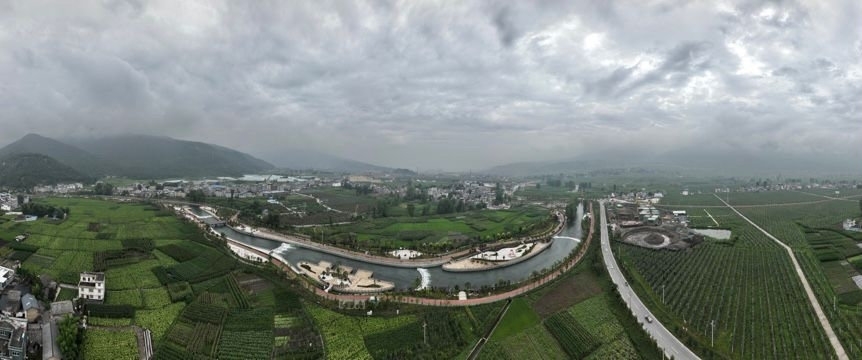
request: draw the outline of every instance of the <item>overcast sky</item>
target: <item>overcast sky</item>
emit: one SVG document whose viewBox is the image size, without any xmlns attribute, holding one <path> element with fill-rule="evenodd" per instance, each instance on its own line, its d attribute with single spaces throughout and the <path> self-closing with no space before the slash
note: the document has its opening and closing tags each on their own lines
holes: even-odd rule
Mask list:
<svg viewBox="0 0 862 360">
<path fill-rule="evenodd" d="M 646 1 L 403 1 L 399 2 L 327 1 L 0 1 L 0 146 L 31 132 L 54 137 L 130 133 L 146 133 L 216 143 L 274 159 L 281 149 L 306 147 L 376 164 L 425 169 L 479 169 L 514 161 L 567 158 L 613 145 L 659 153 L 683 146 L 760 149 L 793 153 L 858 154 L 862 144 L 862 4 L 859 0 L 794 2 Z"/>
</svg>

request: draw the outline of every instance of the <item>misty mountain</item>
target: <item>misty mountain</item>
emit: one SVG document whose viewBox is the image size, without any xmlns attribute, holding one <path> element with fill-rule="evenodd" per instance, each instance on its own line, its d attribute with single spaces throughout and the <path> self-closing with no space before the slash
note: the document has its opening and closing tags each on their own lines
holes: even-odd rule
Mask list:
<svg viewBox="0 0 862 360">
<path fill-rule="evenodd" d="M 70 140 L 63 142 L 34 134 L 30 134 L 0 149 L 0 157 L 18 154 L 40 154 L 60 164 L 73 170 L 90 178 L 96 178 L 106 175 L 122 176 L 141 179 L 154 179 L 174 177 L 234 176 L 268 170 L 274 168 L 271 164 L 247 154 L 224 147 L 200 142 L 178 140 L 167 137 L 132 135 Z"/>
<path fill-rule="evenodd" d="M 96 156 L 81 149 L 56 140 L 35 134 L 28 134 L 20 139 L 0 149 L 0 156 L 15 154 L 42 154 L 70 167 L 84 174 L 95 177 L 106 175 L 116 166 L 105 159 Z"/>
<path fill-rule="evenodd" d="M 701 147 L 688 147 L 662 153 L 658 155 L 651 155 L 635 152 L 602 152 L 582 155 L 566 160 L 512 163 L 493 167 L 483 171 L 488 174 L 507 176 L 524 176 L 562 174 L 585 173 L 614 169 L 635 172 L 645 169 L 673 175 L 679 174 L 698 176 L 769 176 L 781 174 L 785 176 L 796 176 L 858 174 L 862 169 L 858 164 L 846 161 L 841 156 L 822 154 L 790 154 L 767 150 L 759 151 L 744 149 L 709 149 Z"/>
<path fill-rule="evenodd" d="M 393 169 L 344 158 L 313 150 L 299 149 L 286 149 L 283 151 L 272 153 L 266 153 L 263 157 L 280 168 L 284 168 L 296 170 L 302 170 L 311 169 L 329 171 L 354 172 L 388 172 Z"/>
<path fill-rule="evenodd" d="M 13 153 L 11 154 L 0 155 L 0 186 L 16 189 L 21 189 L 30 188 L 36 185 L 46 185 L 67 182 L 91 182 L 92 178 L 46 155 L 29 153 Z"/>
<path fill-rule="evenodd" d="M 118 175 L 139 179 L 179 177 L 231 176 L 254 173 L 272 169 L 273 165 L 247 154 L 221 146 L 200 142 L 179 140 L 167 137 L 139 135 L 123 135 L 100 138 L 69 140 L 70 143 L 88 152 L 105 159 L 116 165 L 113 171 Z"/>
</svg>

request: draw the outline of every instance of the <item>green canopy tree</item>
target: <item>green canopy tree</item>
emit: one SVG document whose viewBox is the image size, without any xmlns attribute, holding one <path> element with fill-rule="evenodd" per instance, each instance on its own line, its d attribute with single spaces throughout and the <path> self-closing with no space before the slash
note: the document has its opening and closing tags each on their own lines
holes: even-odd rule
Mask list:
<svg viewBox="0 0 862 360">
<path fill-rule="evenodd" d="M 76 317 L 68 317 L 58 322 L 58 328 L 59 332 L 58 343 L 61 353 L 65 359 L 70 359 L 77 360 L 82 358 L 81 347 L 80 349 L 81 339 L 81 332 L 78 326 L 78 321 Z"/>
</svg>

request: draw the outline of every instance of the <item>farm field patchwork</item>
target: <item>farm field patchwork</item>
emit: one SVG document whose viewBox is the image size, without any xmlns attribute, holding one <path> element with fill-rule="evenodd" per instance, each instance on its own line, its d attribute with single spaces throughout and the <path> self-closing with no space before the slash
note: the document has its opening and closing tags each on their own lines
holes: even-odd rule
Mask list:
<svg viewBox="0 0 862 360">
<path fill-rule="evenodd" d="M 324 338 L 328 359 L 414 358 L 452 358 L 461 353 L 474 343 L 491 325 L 503 304 L 499 302 L 486 305 L 456 308 L 418 308 L 416 313 L 398 315 L 392 314 L 385 316 L 351 316 L 308 304 L 310 311 Z M 427 346 L 423 337 L 423 325 L 427 328 Z"/>
<path fill-rule="evenodd" d="M 32 235 L 23 242 L 14 244 L 15 248 L 3 247 L 7 255 L 26 252 L 24 267 L 38 274 L 46 273 L 66 284 L 77 284 L 79 271 L 92 271 L 97 266 L 104 269 L 106 276 L 106 304 L 132 306 L 118 318 L 93 317 L 87 335 L 86 358 L 138 358 L 133 332 L 119 329 L 133 325 L 151 330 L 158 358 L 235 358 L 297 357 L 317 358 L 322 350 L 319 337 L 310 318 L 303 310 L 296 295 L 283 282 L 278 285 L 252 274 L 232 274 L 239 265 L 224 249 L 219 249 L 203 237 L 195 226 L 181 221 L 170 212 L 149 204 L 123 204 L 107 201 L 73 198 L 37 200 L 71 209 L 65 222 L 51 223 L 41 220 L 25 223 L 3 222 L 0 226 L 0 237 L 28 232 Z M 77 290 L 62 288 L 58 300 L 75 298 Z M 291 322 L 273 328 L 276 310 Z M 112 346 L 121 346 L 130 352 L 110 352 Z M 276 345 L 276 337 L 282 340 Z"/>
<path fill-rule="evenodd" d="M 598 247 L 591 247 L 579 265 L 569 273 L 549 285 L 513 302 L 513 308 L 518 303 L 515 314 L 517 319 L 525 318 L 530 321 L 511 321 L 509 330 L 500 332 L 507 320 L 504 319 L 480 353 L 480 359 L 566 359 L 577 358 L 600 359 L 635 359 L 661 357 L 656 347 L 626 309 L 612 288 L 599 256 Z M 523 304 L 532 307 L 533 311 L 518 310 Z M 636 347 L 634 338 L 640 345 Z"/>
</svg>

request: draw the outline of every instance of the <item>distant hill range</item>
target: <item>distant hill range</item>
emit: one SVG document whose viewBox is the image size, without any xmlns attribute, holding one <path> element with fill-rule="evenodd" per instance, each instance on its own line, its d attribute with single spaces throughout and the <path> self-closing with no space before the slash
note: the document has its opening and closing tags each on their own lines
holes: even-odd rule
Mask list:
<svg viewBox="0 0 862 360">
<path fill-rule="evenodd" d="M 84 182 L 90 182 L 94 179 L 46 155 L 30 153 L 10 154 L 0 155 L 0 185 L 10 188 L 17 189 L 31 188 L 37 185 L 49 185 L 59 183 Z"/>
<path fill-rule="evenodd" d="M 400 175 L 402 171 L 414 172 L 404 169 L 395 169 L 371 164 L 359 161 L 343 158 L 325 153 L 306 149 L 286 149 L 281 151 L 264 154 L 262 157 L 281 168 L 297 170 L 305 170 L 309 169 L 340 172 L 361 173 L 390 173 L 397 170 Z"/>
<path fill-rule="evenodd" d="M 772 176 L 780 174 L 786 177 L 818 176 L 827 175 L 862 175 L 862 167 L 858 162 L 848 161 L 845 156 L 822 154 L 790 154 L 767 150 L 761 151 L 754 151 L 743 149 L 714 149 L 691 147 L 682 148 L 656 155 L 643 154 L 638 152 L 602 152 L 582 155 L 566 160 L 511 163 L 490 168 L 483 173 L 501 176 L 526 176 L 564 174 L 601 174 L 608 175 L 639 174 L 707 176 Z"/>
<path fill-rule="evenodd" d="M 52 174 L 44 180 L 52 183 L 51 179 L 93 179 L 107 175 L 120 176 L 141 179 L 156 179 L 177 177 L 230 176 L 261 172 L 275 168 L 272 164 L 247 154 L 216 145 L 198 142 L 178 140 L 167 137 L 136 135 L 113 136 L 101 138 L 72 140 L 64 142 L 34 134 L 29 134 L 0 150 L 0 160 L 5 159 L 11 165 L 16 165 L 16 176 L 29 179 L 28 169 L 34 175 Z M 46 166 L 54 166 L 56 171 L 46 172 Z M 38 159 L 28 155 L 42 155 Z M 64 171 L 69 176 L 61 176 Z M 4 180 L 4 184 L 13 184 Z"/>
</svg>

